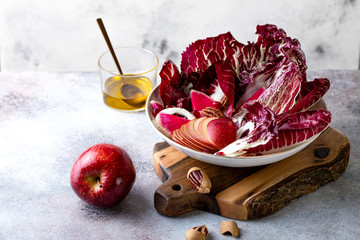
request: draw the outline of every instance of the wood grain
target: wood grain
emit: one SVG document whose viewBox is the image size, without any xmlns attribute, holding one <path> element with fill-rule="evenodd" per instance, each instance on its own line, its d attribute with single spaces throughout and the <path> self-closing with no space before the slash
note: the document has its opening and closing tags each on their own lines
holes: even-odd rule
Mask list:
<svg viewBox="0 0 360 240">
<path fill-rule="evenodd" d="M 167 216 L 177 216 L 197 209 L 207 211 L 227 217 L 242 220 L 255 219 L 269 215 L 288 205 L 303 195 L 315 191 L 321 186 L 337 179 L 345 170 L 347 166 L 350 152 L 350 145 L 346 136 L 329 126 L 315 141 L 302 151 L 284 160 L 265 166 L 246 168 L 235 168 L 223 167 L 205 163 L 191 158 L 165 143 L 159 143 L 154 146 L 153 165 L 156 173 L 163 183 L 156 191 L 154 197 L 154 205 L 158 212 Z M 204 170 L 211 180 L 212 186 L 210 194 L 199 194 L 186 178 L 187 171 L 194 166 L 199 167 Z"/>
</svg>

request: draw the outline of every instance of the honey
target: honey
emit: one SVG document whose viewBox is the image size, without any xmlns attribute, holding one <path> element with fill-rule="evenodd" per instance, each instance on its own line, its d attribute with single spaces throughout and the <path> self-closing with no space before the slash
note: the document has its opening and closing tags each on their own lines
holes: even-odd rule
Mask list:
<svg viewBox="0 0 360 240">
<path fill-rule="evenodd" d="M 129 111 L 140 110 L 144 108 L 148 96 L 152 90 L 152 86 L 151 82 L 147 77 L 143 76 L 136 76 L 126 75 L 124 76 L 115 76 L 107 79 L 103 86 L 103 99 L 106 105 L 115 109 Z"/>
</svg>

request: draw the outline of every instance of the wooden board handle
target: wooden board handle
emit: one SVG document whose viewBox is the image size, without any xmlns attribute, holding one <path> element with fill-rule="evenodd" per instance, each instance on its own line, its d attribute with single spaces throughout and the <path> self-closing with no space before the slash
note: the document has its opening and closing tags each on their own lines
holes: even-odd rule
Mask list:
<svg viewBox="0 0 360 240">
<path fill-rule="evenodd" d="M 157 189 L 154 196 L 155 206 L 156 210 L 161 214 L 167 216 L 176 216 L 195 210 L 199 209 L 211 212 L 213 212 L 214 206 L 217 205 L 213 203 L 209 197 L 201 195 L 192 189 L 194 188 L 188 184 L 184 181 L 179 182 L 175 181 L 167 181 Z M 215 212 L 218 213 L 219 211 Z"/>
</svg>

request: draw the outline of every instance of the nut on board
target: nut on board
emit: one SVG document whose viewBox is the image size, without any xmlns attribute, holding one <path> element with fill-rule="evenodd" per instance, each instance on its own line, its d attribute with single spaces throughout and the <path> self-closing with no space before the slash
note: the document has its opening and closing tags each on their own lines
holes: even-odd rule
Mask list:
<svg viewBox="0 0 360 240">
<path fill-rule="evenodd" d="M 206 173 L 202 169 L 197 167 L 190 168 L 187 174 L 187 178 L 194 187 L 196 191 L 202 194 L 206 194 L 210 193 L 210 192 L 212 185 L 210 180 Z"/>
</svg>

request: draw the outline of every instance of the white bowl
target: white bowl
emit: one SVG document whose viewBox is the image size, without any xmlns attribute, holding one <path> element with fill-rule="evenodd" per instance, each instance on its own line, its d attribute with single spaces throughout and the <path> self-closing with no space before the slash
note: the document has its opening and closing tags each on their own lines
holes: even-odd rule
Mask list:
<svg viewBox="0 0 360 240">
<path fill-rule="evenodd" d="M 231 157 L 219 156 L 201 152 L 197 151 L 181 145 L 169 138 L 160 131 L 154 123 L 154 119 L 150 103 L 151 100 L 155 100 L 161 102 L 159 91 L 160 91 L 159 85 L 153 89 L 148 98 L 146 104 L 146 114 L 149 121 L 154 130 L 169 144 L 185 154 L 195 159 L 208 163 L 222 166 L 231 167 L 250 167 L 264 165 L 273 163 L 284 159 L 302 150 L 307 147 L 310 143 L 316 139 L 320 134 L 314 136 L 309 139 L 298 144 L 291 148 L 284 151 L 275 153 L 258 156 L 250 156 L 233 158 Z"/>
</svg>

